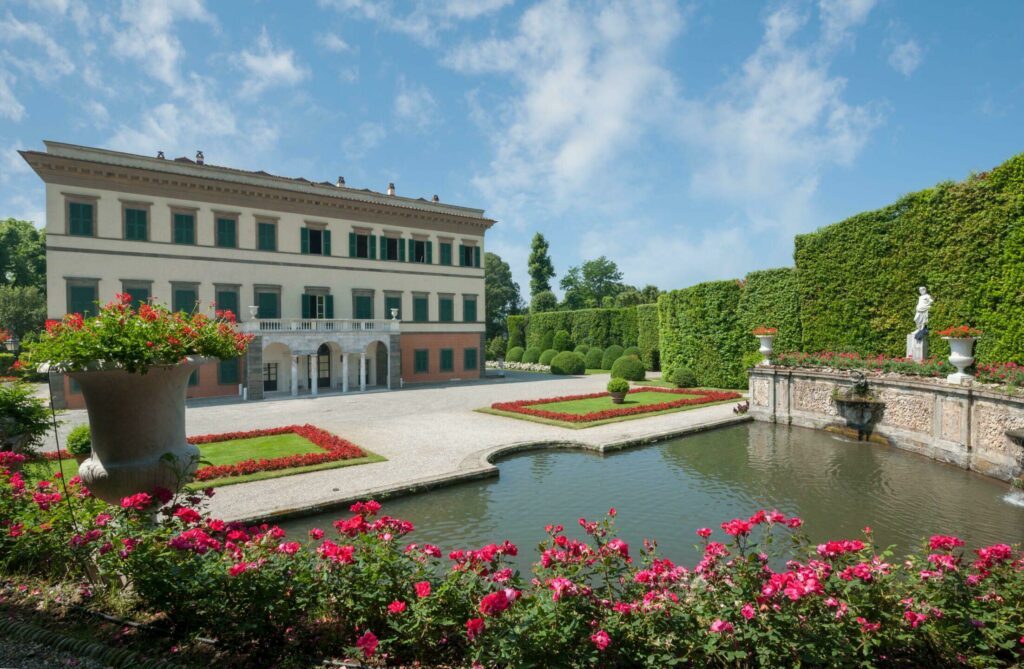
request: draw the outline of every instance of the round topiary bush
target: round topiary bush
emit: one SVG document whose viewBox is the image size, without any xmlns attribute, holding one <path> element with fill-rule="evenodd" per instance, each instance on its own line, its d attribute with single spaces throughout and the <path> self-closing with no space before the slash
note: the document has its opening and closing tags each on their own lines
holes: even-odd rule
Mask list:
<svg viewBox="0 0 1024 669">
<path fill-rule="evenodd" d="M 521 362 L 530 364 L 537 363 L 541 355 L 542 351 L 539 347 L 529 347 L 524 352 L 521 359 Z"/>
<path fill-rule="evenodd" d="M 543 350 L 554 349 L 554 333 L 549 331 L 543 335 L 541 344 L 540 348 Z"/>
<path fill-rule="evenodd" d="M 613 393 L 628 393 L 630 389 L 629 382 L 623 378 L 612 378 L 608 383 L 606 387 L 608 392 Z"/>
<path fill-rule="evenodd" d="M 680 367 L 671 371 L 667 379 L 674 385 L 679 388 L 689 388 L 696 387 L 698 384 L 696 377 L 692 370 L 686 367 Z"/>
<path fill-rule="evenodd" d="M 584 357 L 577 353 L 569 351 L 564 351 L 557 354 L 551 361 L 550 365 L 552 374 L 565 375 L 575 375 L 584 374 L 586 367 Z"/>
<path fill-rule="evenodd" d="M 553 349 L 548 349 L 543 351 L 539 358 L 539 363 L 542 365 L 550 365 L 552 360 L 559 352 Z"/>
<path fill-rule="evenodd" d="M 613 345 L 605 349 L 600 367 L 601 369 L 610 370 L 615 361 L 622 357 L 624 349 L 618 345 Z"/>
<path fill-rule="evenodd" d="M 635 356 L 622 356 L 613 363 L 611 370 L 611 376 L 614 378 L 620 378 L 632 381 L 640 381 L 645 379 L 646 370 L 642 362 Z"/>
<path fill-rule="evenodd" d="M 639 358 L 641 355 L 639 348 L 635 346 L 631 346 L 624 349 L 623 356 L 635 356 Z"/>
<path fill-rule="evenodd" d="M 91 432 L 88 425 L 79 425 L 70 431 L 66 439 L 67 450 L 72 456 L 87 455 L 91 454 Z"/>
<path fill-rule="evenodd" d="M 558 330 L 554 335 L 552 348 L 558 351 L 568 351 L 572 349 L 572 345 L 569 333 L 564 330 Z"/>
<path fill-rule="evenodd" d="M 586 368 L 591 369 L 601 369 L 604 352 L 601 348 L 596 346 L 589 349 L 585 356 Z"/>
<path fill-rule="evenodd" d="M 575 347 L 574 352 L 579 354 L 583 356 L 587 356 L 586 355 L 590 349 L 590 346 L 585 344 L 581 344 Z"/>
<path fill-rule="evenodd" d="M 524 347 L 516 346 L 509 349 L 506 354 L 506 361 L 513 362 L 522 362 L 524 354 Z"/>
</svg>

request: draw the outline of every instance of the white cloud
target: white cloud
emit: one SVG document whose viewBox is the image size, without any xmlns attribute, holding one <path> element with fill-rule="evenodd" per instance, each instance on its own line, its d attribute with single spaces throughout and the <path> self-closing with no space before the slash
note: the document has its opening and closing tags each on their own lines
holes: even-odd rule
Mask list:
<svg viewBox="0 0 1024 669">
<path fill-rule="evenodd" d="M 910 39 L 893 46 L 888 58 L 888 64 L 898 72 L 908 78 L 919 66 L 923 59 L 923 50 L 915 40 Z"/>
<path fill-rule="evenodd" d="M 339 36 L 333 33 L 324 33 L 317 36 L 316 40 L 318 45 L 328 51 L 335 53 L 344 53 L 353 51 L 353 47 Z"/>
<path fill-rule="evenodd" d="M 44 52 L 45 58 L 41 59 L 19 46 L 15 52 L 4 51 L 2 55 L 3 60 L 9 63 L 27 75 L 39 81 L 49 82 L 72 73 L 75 68 L 66 50 L 55 42 L 44 27 L 36 23 L 21 21 L 9 14 L 0 22 L 0 44 L 11 44 L 15 42 L 27 42 L 34 45 Z"/>
<path fill-rule="evenodd" d="M 85 103 L 85 109 L 94 119 L 99 124 L 106 124 L 109 120 L 109 113 L 106 107 L 100 102 L 95 100 L 91 100 Z"/>
<path fill-rule="evenodd" d="M 21 120 L 24 116 L 25 112 L 24 106 L 19 102 L 12 89 L 13 77 L 14 76 L 0 68 L 0 115 L 16 122 Z"/>
<path fill-rule="evenodd" d="M 400 77 L 398 81 L 398 92 L 395 97 L 394 112 L 398 120 L 421 131 L 430 126 L 436 119 L 437 102 L 429 90 L 424 85 L 407 83 L 404 77 Z"/>
<path fill-rule="evenodd" d="M 256 51 L 243 50 L 238 59 L 240 67 L 246 71 L 247 75 L 241 86 L 240 95 L 245 98 L 253 98 L 272 87 L 296 85 L 309 76 L 309 70 L 297 64 L 294 51 L 287 49 L 275 49 L 265 26 L 256 41 Z"/>
<path fill-rule="evenodd" d="M 853 29 L 864 22 L 878 0 L 819 0 L 819 11 L 821 15 L 822 27 L 822 46 L 836 46 L 849 40 Z"/>
<path fill-rule="evenodd" d="M 372 122 L 364 122 L 351 134 L 343 141 L 343 150 L 350 159 L 356 160 L 364 156 L 383 141 L 387 134 L 383 124 Z"/>
<path fill-rule="evenodd" d="M 390 0 L 319 0 L 320 5 L 375 22 L 389 30 L 406 35 L 424 44 L 433 45 L 437 43 L 440 33 L 453 29 L 459 21 L 473 20 L 511 4 L 514 0 L 422 0 L 394 2 Z"/>
</svg>

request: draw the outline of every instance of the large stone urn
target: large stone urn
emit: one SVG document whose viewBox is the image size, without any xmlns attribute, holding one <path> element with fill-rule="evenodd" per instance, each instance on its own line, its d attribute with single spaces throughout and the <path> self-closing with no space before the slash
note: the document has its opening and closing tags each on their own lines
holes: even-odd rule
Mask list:
<svg viewBox="0 0 1024 669">
<path fill-rule="evenodd" d="M 769 366 L 771 363 L 770 359 L 773 351 L 773 340 L 776 335 L 772 334 L 759 334 L 755 336 L 760 340 L 759 353 L 763 356 L 763 360 L 758 363 L 759 366 Z"/>
<path fill-rule="evenodd" d="M 965 369 L 974 363 L 973 348 L 977 337 L 942 337 L 949 342 L 951 351 L 948 360 L 958 371 L 947 376 L 947 381 L 951 384 L 959 385 L 969 383 L 974 377 L 969 374 L 965 373 Z"/>
<path fill-rule="evenodd" d="M 94 370 L 69 373 L 81 388 L 88 412 L 91 435 L 91 456 L 79 465 L 79 477 L 97 497 L 116 505 L 123 497 L 141 492 L 151 493 L 158 488 L 174 491 L 192 478 L 199 461 L 199 449 L 185 440 L 185 401 L 189 376 L 208 358 L 188 358 L 184 363 L 171 366 L 153 366 L 144 374 L 127 372 L 122 369 L 97 365 Z"/>
</svg>

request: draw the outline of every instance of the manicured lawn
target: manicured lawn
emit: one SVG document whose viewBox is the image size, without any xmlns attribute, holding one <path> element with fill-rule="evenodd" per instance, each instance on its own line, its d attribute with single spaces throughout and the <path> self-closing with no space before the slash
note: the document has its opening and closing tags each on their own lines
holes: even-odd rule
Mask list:
<svg viewBox="0 0 1024 669">
<path fill-rule="evenodd" d="M 648 392 L 630 392 L 622 404 L 614 404 L 610 397 L 602 397 L 541 404 L 529 406 L 549 411 L 574 414 L 585 414 L 612 409 L 627 408 L 632 406 L 663 403 L 670 400 L 697 397 L 697 395 L 673 395 L 667 397 L 664 393 Z"/>
<path fill-rule="evenodd" d="M 276 435 L 257 437 L 204 444 L 200 446 L 202 460 L 213 465 L 233 464 L 248 459 L 275 458 L 308 453 L 316 451 L 318 447 L 303 437 L 293 433 L 286 433 Z"/>
<path fill-rule="evenodd" d="M 649 379 L 642 381 L 635 381 L 631 382 L 632 385 L 638 387 L 647 386 L 652 387 L 671 388 L 675 388 L 675 385 L 665 380 L 658 378 L 654 379 Z"/>
</svg>

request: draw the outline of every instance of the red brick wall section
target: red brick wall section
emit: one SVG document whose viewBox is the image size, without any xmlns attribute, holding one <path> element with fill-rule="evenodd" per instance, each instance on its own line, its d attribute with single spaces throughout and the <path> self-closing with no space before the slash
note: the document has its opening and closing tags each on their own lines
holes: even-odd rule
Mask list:
<svg viewBox="0 0 1024 669">
<path fill-rule="evenodd" d="M 401 355 L 401 375 L 404 383 L 409 384 L 444 381 L 458 379 L 478 379 L 480 375 L 479 367 L 483 362 L 483 353 L 480 349 L 480 333 L 450 333 L 404 334 L 400 337 Z M 429 371 L 425 373 L 415 373 L 414 351 L 424 349 L 429 350 Z M 448 347 L 453 350 L 454 372 L 440 372 L 440 350 Z M 477 349 L 477 368 L 472 370 L 463 370 L 464 351 L 467 347 Z"/>
<path fill-rule="evenodd" d="M 223 385 L 218 383 L 218 362 L 206 363 L 199 368 L 199 384 L 194 386 L 188 386 L 187 393 L 187 398 L 227 396 L 234 396 L 238 394 L 238 384 Z M 65 396 L 68 409 L 85 409 L 84 399 L 80 392 L 72 392 L 70 377 L 65 376 L 64 383 Z M 240 368 L 239 379 L 244 378 Z"/>
</svg>

